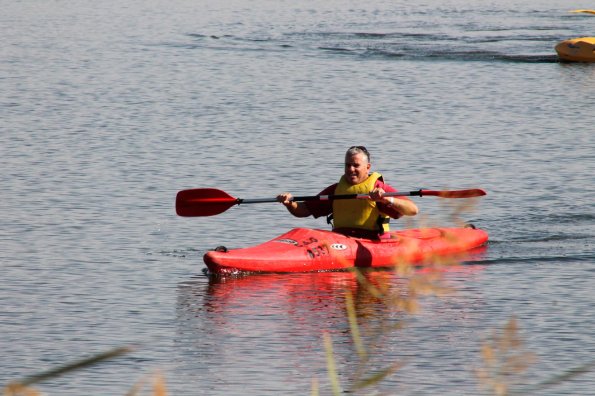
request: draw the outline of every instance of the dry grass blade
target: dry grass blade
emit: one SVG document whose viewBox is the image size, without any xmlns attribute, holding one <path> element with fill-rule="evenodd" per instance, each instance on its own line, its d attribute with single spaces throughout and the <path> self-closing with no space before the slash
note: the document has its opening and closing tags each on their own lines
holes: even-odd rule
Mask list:
<svg viewBox="0 0 595 396">
<path fill-rule="evenodd" d="M 564 382 L 572 379 L 578 376 L 595 370 L 595 362 L 591 362 L 580 366 L 573 368 L 535 386 L 531 391 L 538 391 L 558 385 Z"/>
<path fill-rule="evenodd" d="M 362 341 L 360 334 L 359 327 L 357 321 L 357 317 L 353 297 L 351 292 L 347 291 L 345 295 L 346 301 L 346 306 L 348 317 L 352 338 L 358 354 L 362 360 L 367 357 L 367 353 Z"/>
<path fill-rule="evenodd" d="M 313 379 L 312 380 L 312 385 L 311 396 L 319 396 L 319 384 L 317 379 L 315 378 Z"/>
<path fill-rule="evenodd" d="M 60 376 L 69 372 L 77 370 L 91 366 L 107 360 L 115 358 L 132 351 L 132 348 L 128 347 L 121 347 L 84 359 L 80 360 L 70 364 L 64 365 L 48 371 L 25 378 L 22 380 L 15 383 L 21 386 L 26 387 L 42 381 Z"/>
<path fill-rule="evenodd" d="M 163 375 L 161 373 L 157 373 L 154 378 L 153 385 L 153 396 L 167 396 L 167 392 Z"/>
<path fill-rule="evenodd" d="M 151 396 L 167 396 L 167 392 L 165 384 L 165 380 L 163 376 L 160 372 L 158 372 L 152 376 L 153 387 Z M 131 389 L 130 391 L 126 393 L 126 396 L 135 396 L 140 395 L 144 387 L 148 380 L 148 378 L 141 378 Z"/>
<path fill-rule="evenodd" d="M 326 352 L 327 362 L 327 369 L 330 382 L 332 387 L 333 395 L 338 396 L 342 393 L 337 373 L 336 368 L 331 338 L 329 334 L 325 332 L 324 335 L 324 343 Z"/>
<path fill-rule="evenodd" d="M 348 268 L 348 271 L 353 273 L 356 277 L 357 283 L 361 286 L 372 296 L 379 299 L 382 299 L 384 295 L 382 291 L 380 290 L 367 280 L 362 271 L 358 268 Z"/>
<path fill-rule="evenodd" d="M 464 215 L 466 215 L 475 212 L 476 209 L 480 201 L 477 197 L 459 201 L 457 200 L 448 200 L 439 203 L 449 212 L 450 221 L 457 225 L 462 227 L 466 225 L 466 221 L 464 219 Z"/>
<path fill-rule="evenodd" d="M 130 390 L 126 394 L 126 396 L 135 396 L 139 394 L 141 390 L 144 386 L 146 381 L 144 378 L 142 378 L 136 382 Z"/>
<path fill-rule="evenodd" d="M 41 396 L 41 393 L 35 389 L 30 387 L 24 386 L 20 384 L 16 383 L 12 383 L 7 385 L 4 390 L 4 396 Z"/>
<path fill-rule="evenodd" d="M 355 390 L 359 390 L 366 387 L 372 386 L 383 380 L 388 376 L 392 374 L 399 369 L 405 365 L 402 363 L 395 363 L 384 369 L 367 377 L 360 380 L 354 384 L 353 389 Z"/>
<path fill-rule="evenodd" d="M 522 341 L 518 333 L 519 329 L 515 318 L 511 318 L 500 334 L 495 331 L 491 339 L 482 346 L 481 353 L 484 363 L 484 367 L 476 371 L 477 376 L 482 384 L 486 387 L 491 389 L 495 395 L 507 395 L 511 394 L 510 388 L 512 384 L 519 381 L 520 377 L 535 360 L 534 354 L 526 351 Z"/>
</svg>

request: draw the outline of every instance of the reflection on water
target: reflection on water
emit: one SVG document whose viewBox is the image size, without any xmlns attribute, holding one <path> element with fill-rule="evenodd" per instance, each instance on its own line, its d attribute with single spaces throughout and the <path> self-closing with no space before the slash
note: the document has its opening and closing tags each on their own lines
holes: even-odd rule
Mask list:
<svg viewBox="0 0 595 396">
<path fill-rule="evenodd" d="M 353 298 L 362 337 L 372 356 L 365 369 L 377 369 L 396 362 L 413 360 L 406 350 L 393 347 L 403 342 L 414 343 L 420 335 L 406 329 L 412 317 L 383 298 L 379 298 L 377 292 L 406 299 L 411 292 L 408 278 L 402 277 L 391 271 L 364 271 L 360 282 L 354 272 L 337 272 L 294 274 L 256 274 L 239 277 L 210 277 L 206 283 L 203 277 L 178 284 L 177 322 L 178 326 L 178 350 L 201 361 L 201 365 L 190 364 L 181 370 L 193 375 L 208 375 L 210 384 L 216 384 L 219 394 L 228 394 L 248 389 L 255 394 L 295 391 L 308 392 L 312 379 L 317 378 L 325 383 L 326 367 L 322 336 L 325 331 L 331 334 L 336 361 L 343 380 L 352 381 L 361 363 L 351 335 L 345 301 L 345 293 L 350 292 Z M 418 277 L 432 274 L 458 282 L 483 270 L 482 266 L 443 266 L 439 272 L 426 268 L 416 271 L 412 276 Z M 179 359 L 181 366 L 192 360 L 185 356 Z M 384 351 L 375 358 L 374 352 Z"/>
</svg>

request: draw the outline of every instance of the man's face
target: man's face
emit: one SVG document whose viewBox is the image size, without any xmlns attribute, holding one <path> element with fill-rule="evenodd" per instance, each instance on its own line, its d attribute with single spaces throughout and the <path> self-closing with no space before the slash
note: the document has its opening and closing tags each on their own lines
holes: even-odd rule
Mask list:
<svg viewBox="0 0 595 396">
<path fill-rule="evenodd" d="M 369 172 L 370 166 L 364 153 L 358 153 L 354 155 L 346 155 L 345 160 L 345 171 L 344 176 L 347 182 L 352 185 L 355 185 L 360 183 L 367 179 Z"/>
</svg>

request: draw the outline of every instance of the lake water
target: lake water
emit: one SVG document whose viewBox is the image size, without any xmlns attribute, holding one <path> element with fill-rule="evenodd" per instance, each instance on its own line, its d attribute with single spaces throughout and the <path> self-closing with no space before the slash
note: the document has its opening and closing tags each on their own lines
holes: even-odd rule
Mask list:
<svg viewBox="0 0 595 396">
<path fill-rule="evenodd" d="M 480 385 L 474 371 L 483 367 L 481 346 L 515 317 L 523 349 L 534 356 L 526 372 L 510 379 L 521 394 L 565 371 L 595 362 L 595 125 L 595 65 L 558 63 L 553 46 L 563 39 L 594 35 L 595 16 L 568 13 L 569 9 L 593 7 L 587 2 L 570 3 L 561 0 L 509 1 L 298 1 L 52 1 L 3 1 L 0 19 L 0 166 L 0 263 L 0 385 L 117 347 L 135 345 L 133 354 L 35 385 L 47 395 L 126 394 L 137 380 L 162 373 L 171 395 L 308 395 L 316 380 L 321 394 L 330 394 L 323 334 L 330 334 L 341 388 L 350 391 L 360 368 L 345 309 L 345 289 L 353 291 L 364 342 L 373 354 L 366 369 L 373 373 L 400 362 L 403 366 L 379 383 L 355 394 L 452 395 L 492 394 Z M 444 272 L 442 281 L 456 292 L 442 297 L 422 297 L 416 316 L 392 309 L 371 297 L 349 274 L 335 273 L 250 276 L 216 280 L 205 275 L 202 254 L 218 245 L 237 247 L 259 243 L 297 226 L 327 228 L 323 219 L 294 219 L 278 204 L 244 205 L 214 217 L 182 218 L 175 216 L 174 201 L 177 190 L 214 186 L 240 198 L 268 198 L 284 191 L 311 196 L 340 177 L 345 148 L 363 144 L 371 151 L 373 167 L 399 190 L 482 187 L 489 193 L 471 207 L 429 197 L 415 198 L 422 213 L 413 221 L 396 221 L 394 228 L 470 221 L 491 233 L 487 252 L 477 260 Z M 593 395 L 595 374 L 592 370 L 533 393 L 555 395 Z M 389 273 L 376 273 L 396 290 L 404 280 Z M 402 328 L 380 332 L 386 324 L 402 324 Z"/>
</svg>

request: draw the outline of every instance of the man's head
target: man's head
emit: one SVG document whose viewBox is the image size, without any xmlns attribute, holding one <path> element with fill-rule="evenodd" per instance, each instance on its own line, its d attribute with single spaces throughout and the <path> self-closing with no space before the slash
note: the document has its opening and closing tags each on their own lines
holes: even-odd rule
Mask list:
<svg viewBox="0 0 595 396">
<path fill-rule="evenodd" d="M 349 184 L 354 185 L 361 183 L 367 179 L 371 165 L 370 162 L 370 156 L 367 150 L 364 146 L 352 146 L 347 151 L 345 157 L 345 170 L 344 177 Z"/>
</svg>

